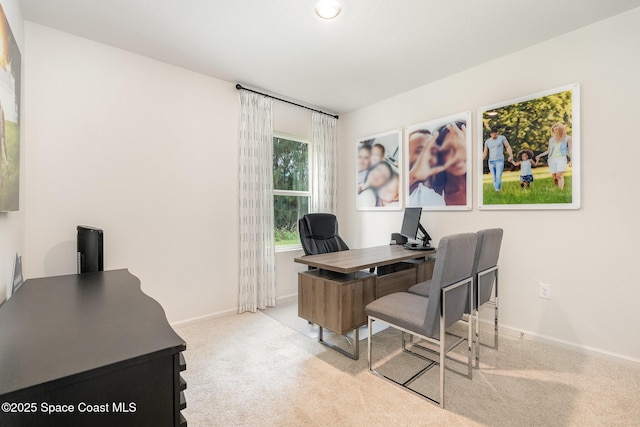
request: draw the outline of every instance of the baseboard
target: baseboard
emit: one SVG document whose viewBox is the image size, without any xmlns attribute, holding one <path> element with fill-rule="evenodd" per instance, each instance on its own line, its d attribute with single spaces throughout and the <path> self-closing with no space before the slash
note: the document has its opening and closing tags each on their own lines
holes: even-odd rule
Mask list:
<svg viewBox="0 0 640 427">
<path fill-rule="evenodd" d="M 546 335 L 537 333 L 506 325 L 500 324 L 499 329 L 500 334 L 515 338 L 524 339 L 528 339 L 553 345 L 587 355 L 623 364 L 635 368 L 640 369 L 640 359 L 613 352 L 598 348 L 560 339 Z M 493 321 L 481 320 L 479 321 L 484 324 L 493 325 Z"/>
<path fill-rule="evenodd" d="M 298 297 L 298 294 L 296 293 L 294 294 L 292 294 L 279 297 L 276 299 L 276 303 L 279 304 L 289 303 L 290 302 L 297 301 Z"/>
<path fill-rule="evenodd" d="M 215 319 L 225 317 L 230 315 L 237 314 L 237 308 L 233 308 L 226 310 L 222 311 L 201 316 L 170 323 L 171 326 L 177 328 L 191 325 L 196 324 Z M 297 301 L 297 293 L 278 297 L 276 300 L 276 304 L 283 304 L 295 301 Z"/>
<path fill-rule="evenodd" d="M 187 326 L 200 323 L 211 320 L 228 316 L 232 315 L 237 313 L 237 308 L 232 308 L 234 309 L 230 309 L 197 317 L 179 321 L 170 323 L 171 327 L 180 327 Z"/>
</svg>

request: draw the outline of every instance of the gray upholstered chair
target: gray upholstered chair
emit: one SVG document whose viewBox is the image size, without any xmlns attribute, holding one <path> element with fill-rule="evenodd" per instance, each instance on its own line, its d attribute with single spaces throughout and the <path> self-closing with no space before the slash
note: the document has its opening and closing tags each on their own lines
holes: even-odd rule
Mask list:
<svg viewBox="0 0 640 427">
<path fill-rule="evenodd" d="M 464 314 L 467 303 L 472 297 L 472 271 L 477 237 L 475 233 L 466 233 L 444 237 L 440 240 L 428 297 L 424 297 L 406 292 L 393 293 L 374 301 L 366 306 L 365 310 L 368 317 L 368 346 L 369 370 L 378 375 L 444 408 L 444 380 L 445 356 L 456 345 L 445 348 L 446 329 L 464 318 Z M 430 362 L 428 366 L 405 382 L 401 383 L 377 371 L 374 366 L 373 355 L 372 325 L 374 321 L 381 321 L 402 331 L 402 342 L 404 350 L 405 332 L 438 347 L 438 363 L 413 352 L 408 352 Z M 414 380 L 436 364 L 439 364 L 440 391 L 439 400 L 427 396 L 409 387 Z M 472 377 L 472 362 L 473 352 L 472 323 L 470 318 L 467 323 L 468 337 L 468 378 Z"/>
<path fill-rule="evenodd" d="M 479 321 L 479 310 L 486 305 L 494 306 L 494 343 L 491 347 L 498 350 L 498 262 L 503 234 L 503 230 L 499 228 L 488 229 L 477 231 L 477 243 L 473 269 L 474 281 L 474 294 L 473 303 L 476 327 L 475 338 L 476 343 L 475 348 L 475 366 L 479 367 L 480 348 Z M 491 298 L 495 287 L 495 295 L 492 302 Z"/>
<path fill-rule="evenodd" d="M 408 292 L 414 294 L 419 295 L 424 297 L 428 297 L 429 295 L 429 291 L 431 287 L 431 278 L 430 280 L 424 281 L 412 286 L 408 289 Z M 437 254 L 436 256 L 436 261 L 437 259 Z"/>
</svg>

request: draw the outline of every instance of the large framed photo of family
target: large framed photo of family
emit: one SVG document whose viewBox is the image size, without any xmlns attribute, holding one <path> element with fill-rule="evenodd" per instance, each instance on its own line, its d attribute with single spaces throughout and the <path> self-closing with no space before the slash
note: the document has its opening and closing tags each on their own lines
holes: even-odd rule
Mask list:
<svg viewBox="0 0 640 427">
<path fill-rule="evenodd" d="M 402 128 L 363 138 L 357 138 L 356 143 L 356 210 L 402 210 L 401 175 L 402 155 L 401 149 Z"/>
<path fill-rule="evenodd" d="M 580 194 L 580 88 L 578 83 L 482 107 L 478 111 L 478 138 L 479 142 L 478 165 L 478 208 L 484 210 L 515 209 L 579 209 L 581 205 Z"/>
<path fill-rule="evenodd" d="M 406 146 L 406 173 L 405 188 L 407 196 L 407 206 L 420 207 L 426 210 L 470 210 L 472 206 L 472 178 L 471 171 L 472 135 L 469 129 L 471 122 L 471 111 L 450 116 L 410 126 L 405 129 Z"/>
</svg>

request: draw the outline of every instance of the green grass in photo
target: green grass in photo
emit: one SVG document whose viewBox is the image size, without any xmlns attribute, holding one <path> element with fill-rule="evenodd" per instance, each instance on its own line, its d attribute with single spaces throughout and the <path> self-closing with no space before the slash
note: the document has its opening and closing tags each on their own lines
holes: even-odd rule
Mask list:
<svg viewBox="0 0 640 427">
<path fill-rule="evenodd" d="M 7 163 L 3 162 L 1 169 L 0 190 L 0 211 L 13 211 L 18 210 L 19 202 L 19 164 L 20 160 L 19 151 L 19 130 L 16 122 L 5 121 L 5 134 L 7 146 Z M 1 155 L 0 161 L 3 161 Z"/>
<path fill-rule="evenodd" d="M 534 181 L 530 185 L 529 189 L 520 187 L 520 174 L 519 170 L 513 171 L 505 171 L 502 176 L 502 186 L 501 191 L 497 192 L 494 189 L 491 173 L 483 175 L 483 204 L 488 205 L 497 205 L 504 204 L 508 205 L 525 204 L 549 204 L 572 203 L 572 184 L 571 167 L 565 173 L 565 185 L 563 190 L 558 189 L 554 184 L 551 174 L 548 167 L 533 168 Z"/>
</svg>

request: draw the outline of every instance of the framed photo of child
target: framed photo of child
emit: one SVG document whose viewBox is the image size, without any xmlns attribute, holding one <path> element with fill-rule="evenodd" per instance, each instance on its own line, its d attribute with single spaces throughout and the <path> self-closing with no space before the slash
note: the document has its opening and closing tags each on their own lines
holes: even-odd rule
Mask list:
<svg viewBox="0 0 640 427">
<path fill-rule="evenodd" d="M 471 111 L 413 125 L 406 128 L 405 132 L 406 144 L 406 172 L 405 189 L 407 196 L 407 206 L 421 207 L 425 210 L 471 210 L 472 206 L 471 171 L 472 133 L 469 128 L 471 123 Z"/>
<path fill-rule="evenodd" d="M 581 205 L 580 196 L 580 88 L 578 83 L 482 107 L 478 111 L 478 207 L 482 210 L 515 209 L 579 209 Z"/>
<path fill-rule="evenodd" d="M 402 178 L 401 173 L 402 155 L 401 150 L 402 128 L 362 138 L 356 139 L 356 210 L 401 210 L 403 205 L 401 186 Z"/>
</svg>

